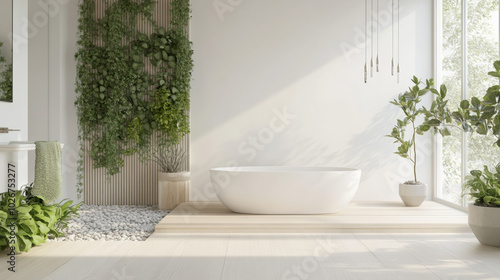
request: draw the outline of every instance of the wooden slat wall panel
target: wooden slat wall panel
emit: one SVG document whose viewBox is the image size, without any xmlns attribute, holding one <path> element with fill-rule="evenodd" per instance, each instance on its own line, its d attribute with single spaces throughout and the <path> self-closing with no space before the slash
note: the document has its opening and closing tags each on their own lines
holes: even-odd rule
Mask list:
<svg viewBox="0 0 500 280">
<path fill-rule="evenodd" d="M 103 168 L 93 169 L 93 163 L 87 152 L 92 143 L 84 143 L 85 148 L 84 163 L 84 199 L 86 204 L 95 205 L 157 205 L 157 180 L 158 166 L 152 161 L 142 163 L 138 155 L 124 157 L 125 164 L 120 173 L 113 176 L 107 176 Z M 170 4 L 172 0 L 158 0 L 157 7 L 153 18 L 158 22 L 158 25 L 168 28 L 170 20 Z M 103 17 L 105 11 L 108 6 L 118 0 L 96 0 L 96 16 L 99 18 Z M 188 152 L 187 160 L 185 166 L 185 170 L 189 170 L 189 158 L 190 145 L 189 141 L 190 137 L 186 135 L 181 142 L 181 147 Z M 140 19 L 138 29 L 142 32 L 149 35 L 155 30 Z M 146 69 L 151 72 L 152 68 L 151 64 L 146 60 Z M 153 135 L 152 140 L 157 136 Z"/>
</svg>

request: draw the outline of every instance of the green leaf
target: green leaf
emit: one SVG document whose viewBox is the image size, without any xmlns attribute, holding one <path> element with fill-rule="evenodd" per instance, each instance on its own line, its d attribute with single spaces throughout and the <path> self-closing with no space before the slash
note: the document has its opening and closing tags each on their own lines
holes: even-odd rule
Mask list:
<svg viewBox="0 0 500 280">
<path fill-rule="evenodd" d="M 36 221 L 37 226 L 38 224 L 39 231 L 43 234 L 47 234 L 50 230 L 50 228 L 44 223 L 40 221 Z"/>
<path fill-rule="evenodd" d="M 46 239 L 46 238 L 43 237 L 38 235 L 33 235 L 32 237 L 34 246 L 35 245 L 39 245 L 43 243 L 45 243 Z"/>
<path fill-rule="evenodd" d="M 470 105 L 468 100 L 462 100 L 460 103 L 460 108 L 464 109 L 468 109 Z"/>
<path fill-rule="evenodd" d="M 5 212 L 1 210 L 0 211 L 0 220 L 4 220 L 3 221 L 7 220 L 8 214 Z"/>
<path fill-rule="evenodd" d="M 36 213 L 41 213 L 42 211 L 40 205 L 36 204 L 35 205 L 31 205 L 32 207 L 32 211 L 34 211 Z"/>
<path fill-rule="evenodd" d="M 31 213 L 25 213 L 19 212 L 17 215 L 17 219 L 20 220 L 28 220 L 32 218 L 33 217 L 29 214 Z"/>
<path fill-rule="evenodd" d="M 430 128 L 430 126 L 426 124 L 424 124 L 419 127 L 422 132 L 427 132 Z"/>
<path fill-rule="evenodd" d="M 447 89 L 445 85 L 443 85 L 445 84 L 441 85 L 440 90 L 440 96 L 441 98 L 445 98 L 447 93 Z"/>
<path fill-rule="evenodd" d="M 470 174 L 475 177 L 478 178 L 480 178 L 481 174 L 482 176 L 482 171 L 478 170 L 474 170 L 470 171 Z"/>
<path fill-rule="evenodd" d="M 16 208 L 16 210 L 20 213 L 29 213 L 32 209 L 32 207 L 27 205 L 28 206 L 21 206 Z"/>
<path fill-rule="evenodd" d="M 17 235 L 16 233 L 16 239 L 19 244 L 18 246 L 20 252 L 21 251 L 28 252 L 32 247 L 32 243 L 29 239 L 24 236 L 28 234 L 19 234 L 20 230 Z"/>
<path fill-rule="evenodd" d="M 487 120 L 494 116 L 495 114 L 495 112 L 486 112 L 481 115 L 481 119 L 486 120 Z"/>
<path fill-rule="evenodd" d="M 478 107 L 479 109 L 480 104 L 480 100 L 476 97 L 472 97 L 471 100 L 472 106 L 477 109 Z"/>
<path fill-rule="evenodd" d="M 500 60 L 498 60 L 493 63 L 494 67 L 498 73 L 499 71 L 500 73 Z"/>
<path fill-rule="evenodd" d="M 60 208 L 64 211 L 70 207 L 73 202 L 72 201 L 68 201 L 64 203 Z"/>
<path fill-rule="evenodd" d="M 437 119 L 432 119 L 426 122 L 429 126 L 437 126 L 441 125 L 441 121 Z"/>
<path fill-rule="evenodd" d="M 157 53 L 154 53 L 153 57 L 157 60 L 161 60 L 162 56 L 161 58 L 161 53 L 159 52 L 155 52 Z"/>
<path fill-rule="evenodd" d="M 481 135 L 487 135 L 487 129 L 485 125 L 483 124 L 479 124 L 477 127 L 476 132 Z"/>
<path fill-rule="evenodd" d="M 169 58 L 168 53 L 166 51 L 162 51 L 162 56 L 163 60 L 168 60 Z"/>
<path fill-rule="evenodd" d="M 458 112 L 454 112 L 453 111 L 452 116 L 457 122 L 462 122 L 464 121 L 464 117 Z"/>
<path fill-rule="evenodd" d="M 36 219 L 40 220 L 48 224 L 52 221 L 51 220 L 50 218 L 45 216 L 46 215 L 39 214 L 35 214 L 33 217 Z"/>
<path fill-rule="evenodd" d="M 451 134 L 451 133 L 448 128 L 442 128 L 444 129 L 440 129 L 440 133 L 443 137 L 446 136 L 450 136 Z"/>
</svg>

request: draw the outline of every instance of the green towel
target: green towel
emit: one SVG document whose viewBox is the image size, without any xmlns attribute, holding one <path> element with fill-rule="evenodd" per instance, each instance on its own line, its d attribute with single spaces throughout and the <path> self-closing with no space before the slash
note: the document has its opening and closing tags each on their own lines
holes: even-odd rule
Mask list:
<svg viewBox="0 0 500 280">
<path fill-rule="evenodd" d="M 57 199 L 62 195 L 62 152 L 60 142 L 40 141 L 35 143 L 36 147 L 35 174 L 35 179 L 33 187 L 33 194 L 44 198 L 46 203 L 54 202 Z"/>
</svg>

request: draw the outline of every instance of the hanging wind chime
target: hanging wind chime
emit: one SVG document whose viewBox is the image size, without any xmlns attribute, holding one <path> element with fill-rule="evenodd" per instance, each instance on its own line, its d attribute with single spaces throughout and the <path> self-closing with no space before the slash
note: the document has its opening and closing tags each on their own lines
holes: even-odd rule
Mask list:
<svg viewBox="0 0 500 280">
<path fill-rule="evenodd" d="M 370 67 L 370 77 L 373 77 L 374 65 L 376 73 L 380 72 L 379 63 L 380 65 L 379 56 L 379 28 L 378 24 L 379 10 L 379 0 L 370 0 L 370 4 L 365 0 L 365 27 L 364 25 L 365 33 L 365 54 L 364 77 L 364 82 L 368 83 L 368 67 Z M 399 84 L 400 74 L 400 17 L 399 12 L 400 0 L 397 0 L 398 7 L 397 18 L 397 22 L 395 22 L 394 0 L 392 0 L 391 10 L 392 8 L 391 16 L 392 40 L 391 51 L 392 49 L 391 71 L 391 75 L 394 76 L 396 71 L 397 81 Z M 369 50 L 368 41 L 368 32 L 370 32 L 370 44 L 371 54 L 370 61 L 368 61 L 368 54 Z M 368 16 L 368 12 L 370 12 L 370 19 Z M 397 24 L 397 35 L 395 31 Z M 376 47 L 376 54 L 374 50 Z"/>
</svg>

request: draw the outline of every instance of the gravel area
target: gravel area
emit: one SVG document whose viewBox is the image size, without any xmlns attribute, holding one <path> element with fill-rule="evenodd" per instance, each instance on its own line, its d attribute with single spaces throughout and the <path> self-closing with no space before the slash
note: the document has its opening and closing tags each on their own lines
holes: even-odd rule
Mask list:
<svg viewBox="0 0 500 280">
<path fill-rule="evenodd" d="M 171 211 L 163 211 L 158 209 L 157 206 L 138 206 L 110 205 L 112 206 L 88 205 L 82 204 L 80 208 L 79 215 L 68 223 L 68 228 L 64 230 L 66 236 L 53 239 L 55 241 L 144 241 L 153 233 L 155 226 Z"/>
</svg>

